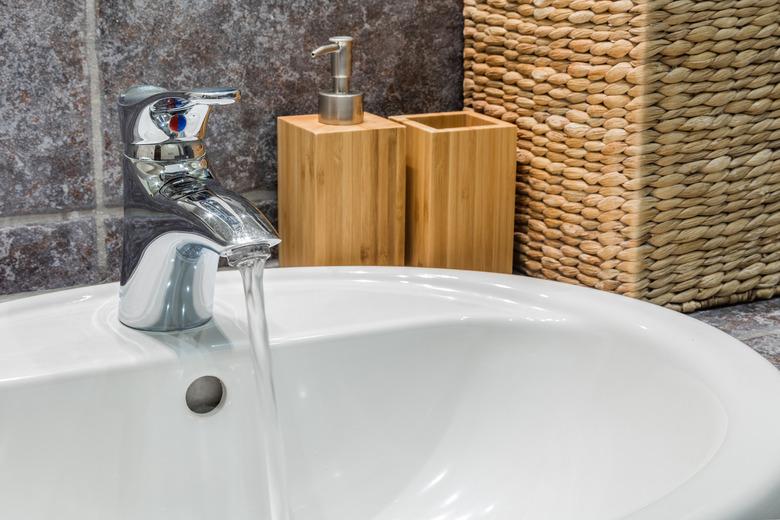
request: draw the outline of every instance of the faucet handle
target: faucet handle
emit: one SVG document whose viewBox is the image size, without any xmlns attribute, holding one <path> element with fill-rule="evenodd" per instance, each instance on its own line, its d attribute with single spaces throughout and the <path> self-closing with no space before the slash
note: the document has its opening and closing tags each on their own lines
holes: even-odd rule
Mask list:
<svg viewBox="0 0 780 520">
<path fill-rule="evenodd" d="M 206 105 L 227 105 L 232 104 L 240 100 L 240 92 L 237 88 L 221 87 L 203 88 L 193 89 L 187 93 L 189 98 L 192 103 Z"/>
<path fill-rule="evenodd" d="M 240 90 L 233 88 L 204 88 L 176 91 L 154 86 L 144 85 L 132 87 L 121 95 L 118 101 L 122 136 L 128 155 L 134 156 L 133 150 L 141 145 L 150 145 L 201 140 L 205 134 L 205 129 L 211 106 L 231 104 L 240 100 Z"/>
</svg>

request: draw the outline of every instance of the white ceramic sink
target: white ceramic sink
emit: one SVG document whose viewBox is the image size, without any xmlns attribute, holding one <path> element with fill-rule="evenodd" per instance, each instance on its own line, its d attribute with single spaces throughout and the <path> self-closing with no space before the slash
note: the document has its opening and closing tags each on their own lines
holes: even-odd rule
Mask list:
<svg viewBox="0 0 780 520">
<path fill-rule="evenodd" d="M 266 276 L 267 302 L 294 520 L 645 519 L 750 520 L 780 518 L 780 376 L 773 367 L 736 340 L 700 322 L 654 306 L 595 291 L 521 277 L 469 272 L 391 268 L 270 269 Z M 266 496 L 259 445 L 263 432 L 249 412 L 253 397 L 240 276 L 234 272 L 219 273 L 214 323 L 182 334 L 143 333 L 118 324 L 116 284 L 59 292 L 0 304 L 0 519 L 238 520 L 264 518 Z M 228 395 L 222 407 L 208 416 L 195 415 L 185 407 L 184 391 L 201 374 L 222 378 Z"/>
</svg>

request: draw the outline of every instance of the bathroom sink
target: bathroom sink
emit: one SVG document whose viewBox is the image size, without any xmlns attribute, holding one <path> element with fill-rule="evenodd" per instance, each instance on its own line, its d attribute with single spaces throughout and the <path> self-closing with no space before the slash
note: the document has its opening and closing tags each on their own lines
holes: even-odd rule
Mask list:
<svg viewBox="0 0 780 520">
<path fill-rule="evenodd" d="M 638 519 L 780 519 L 780 376 L 768 362 L 734 339 L 698 321 L 652 305 L 602 292 L 516 276 L 457 271 L 401 268 L 310 268 L 268 270 L 265 287 L 292 512 L 295 520 Z M 267 501 L 260 443 L 265 432 L 250 412 L 254 397 L 240 276 L 233 271 L 217 274 L 214 320 L 194 330 L 176 333 L 139 332 L 118 323 L 116 284 L 64 291 L 0 303 L 0 518 L 33 520 L 42 519 L 263 519 Z M 221 407 L 200 416 L 187 409 L 184 396 L 190 382 L 205 374 L 221 378 L 226 392 Z"/>
</svg>

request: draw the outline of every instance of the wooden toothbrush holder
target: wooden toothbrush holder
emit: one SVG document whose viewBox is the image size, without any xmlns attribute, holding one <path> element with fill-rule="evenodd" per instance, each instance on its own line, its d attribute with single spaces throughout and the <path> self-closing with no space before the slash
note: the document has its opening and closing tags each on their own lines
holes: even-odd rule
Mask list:
<svg viewBox="0 0 780 520">
<path fill-rule="evenodd" d="M 472 112 L 457 112 L 396 116 L 391 119 L 406 126 L 406 265 L 437 267 L 512 273 L 515 188 L 515 165 L 516 125 Z"/>
</svg>

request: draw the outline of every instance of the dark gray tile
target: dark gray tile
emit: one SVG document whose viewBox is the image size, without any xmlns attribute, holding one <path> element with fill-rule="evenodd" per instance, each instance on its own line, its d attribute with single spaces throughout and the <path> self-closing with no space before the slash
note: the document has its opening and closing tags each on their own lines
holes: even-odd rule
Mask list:
<svg viewBox="0 0 780 520">
<path fill-rule="evenodd" d="M 355 87 L 365 92 L 366 110 L 383 115 L 459 109 L 462 105 L 462 3 L 458 0 L 347 0 L 325 1 L 303 0 L 236 0 L 159 2 L 152 0 L 130 2 L 107 0 L 99 2 L 99 57 L 104 88 L 105 191 L 110 204 L 119 204 L 121 191 L 119 132 L 115 105 L 118 95 L 131 85 L 143 83 L 172 87 L 232 85 L 242 88 L 243 100 L 236 106 L 215 108 L 207 138 L 213 170 L 227 187 L 240 191 L 276 188 L 275 118 L 281 115 L 316 112 L 317 89 L 329 85 L 328 59 L 312 61 L 309 52 L 335 34 L 348 34 L 356 37 L 355 66 Z"/>
<path fill-rule="evenodd" d="M 780 330 L 780 298 L 758 301 L 749 303 L 705 310 L 692 313 L 691 316 L 718 328 L 738 339 L 751 338 Z"/>
<path fill-rule="evenodd" d="M 259 201 L 253 201 L 254 205 L 263 212 L 263 214 L 267 217 L 274 227 L 278 230 L 278 204 L 276 200 L 263 200 Z"/>
<path fill-rule="evenodd" d="M 0 294 L 7 294 L 95 283 L 98 277 L 97 258 L 95 240 L 95 225 L 93 219 L 80 219 L 57 223 L 34 225 L 28 225 L 0 229 Z"/>
<path fill-rule="evenodd" d="M 278 204 L 276 200 L 265 200 L 253 202 L 266 216 L 271 222 L 278 232 Z M 278 261 L 279 246 L 272 248 L 269 262 Z"/>
<path fill-rule="evenodd" d="M 753 348 L 764 355 L 780 357 L 780 330 L 775 333 L 773 333 L 743 340 L 744 343 Z"/>
<path fill-rule="evenodd" d="M 118 217 L 109 217 L 103 220 L 105 235 L 105 240 L 103 245 L 106 251 L 106 265 L 101 274 L 101 282 L 111 282 L 118 281 L 120 277 L 122 256 L 122 218 Z"/>
<path fill-rule="evenodd" d="M 0 91 L 0 162 L 2 169 L 3 188 L 0 192 L 0 216 L 52 212 L 94 207 L 94 193 L 89 150 L 89 87 L 86 73 L 83 32 L 85 21 L 84 1 L 74 0 L 53 0 L 49 2 L 3 2 L 0 20 L 0 82 L 4 86 Z"/>
<path fill-rule="evenodd" d="M 743 340 L 746 344 L 755 350 L 780 369 L 780 330 L 776 333 L 775 333 Z"/>
</svg>

